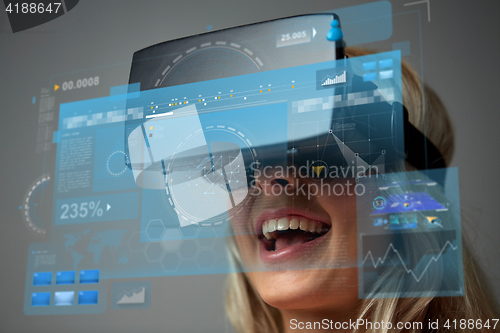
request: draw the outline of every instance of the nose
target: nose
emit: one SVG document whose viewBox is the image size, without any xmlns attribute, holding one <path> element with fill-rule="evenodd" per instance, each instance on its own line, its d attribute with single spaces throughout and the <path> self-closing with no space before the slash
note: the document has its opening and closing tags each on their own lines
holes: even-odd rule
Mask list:
<svg viewBox="0 0 500 333">
<path fill-rule="evenodd" d="M 266 167 L 256 171 L 255 178 L 255 185 L 261 189 L 265 195 L 281 195 L 286 190 L 290 190 L 296 186 L 297 178 L 285 168 L 274 168 Z"/>
</svg>

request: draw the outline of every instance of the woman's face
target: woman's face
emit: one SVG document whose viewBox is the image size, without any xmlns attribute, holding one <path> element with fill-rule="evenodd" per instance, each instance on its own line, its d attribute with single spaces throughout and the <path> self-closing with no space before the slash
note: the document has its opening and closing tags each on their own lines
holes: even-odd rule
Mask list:
<svg viewBox="0 0 500 333">
<path fill-rule="evenodd" d="M 265 302 L 280 309 L 330 309 L 345 310 L 356 305 L 358 299 L 357 295 L 356 202 L 352 180 L 320 180 L 297 176 L 276 169 L 272 170 L 256 172 L 255 185 L 246 205 L 232 220 L 237 245 L 250 281 Z"/>
</svg>

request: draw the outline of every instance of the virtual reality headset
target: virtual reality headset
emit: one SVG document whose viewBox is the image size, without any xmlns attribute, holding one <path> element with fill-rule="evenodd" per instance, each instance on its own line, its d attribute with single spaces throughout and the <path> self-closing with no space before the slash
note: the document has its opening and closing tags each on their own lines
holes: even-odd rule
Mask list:
<svg viewBox="0 0 500 333">
<path fill-rule="evenodd" d="M 269 71 L 271 78 L 281 75 L 285 70 L 322 62 L 336 62 L 336 74 L 345 75 L 344 82 L 318 86 L 331 93 L 330 97 L 342 99 L 327 104 L 332 116 L 325 132 L 307 133 L 298 140 L 283 136 L 279 142 L 266 142 L 257 148 L 262 152 L 259 165 L 280 165 L 292 163 L 299 165 L 308 160 L 312 166 L 318 159 L 326 166 L 348 167 L 353 160 L 368 169 L 380 155 L 385 155 L 383 163 L 378 169 L 388 173 L 398 160 L 405 159 L 418 169 L 439 168 L 445 167 L 441 154 L 430 141 L 408 121 L 408 111 L 398 102 L 390 102 L 367 94 L 378 89 L 377 83 L 354 71 L 345 54 L 339 17 L 334 14 L 313 14 L 269 21 L 197 35 L 157 44 L 134 53 L 129 84 L 139 84 L 141 92 L 159 88 L 162 94 L 170 94 L 166 87 L 185 86 L 185 97 L 172 91 L 169 104 L 158 105 L 155 94 L 142 94 L 138 101 L 132 101 L 133 106 L 139 107 L 153 103 L 155 108 L 143 111 L 143 119 L 128 121 L 125 140 L 129 158 L 126 164 L 141 175 L 135 178 L 145 188 L 164 188 L 156 173 L 167 174 L 175 170 L 165 168 L 175 151 L 166 147 L 174 145 L 175 137 L 181 136 L 172 127 L 182 132 L 197 131 L 203 126 L 196 121 L 189 123 L 188 118 L 192 120 L 201 114 L 218 112 L 217 107 L 205 108 L 208 97 L 194 92 L 203 81 L 206 86 L 225 83 L 221 79 L 233 77 L 234 88 L 223 94 L 215 95 L 215 102 L 219 102 L 228 95 L 236 101 L 234 108 L 240 108 L 242 103 L 237 103 L 238 86 L 245 86 L 244 81 L 253 79 L 251 74 Z M 203 169 L 215 171 L 220 167 L 210 161 L 210 155 L 224 156 L 233 154 L 236 145 L 229 142 L 212 144 L 202 141 L 176 155 L 178 169 L 190 169 L 205 161 L 209 163 Z M 148 137 L 147 129 L 160 122 L 165 130 L 161 145 Z M 128 144 L 130 135 L 135 131 L 132 142 L 142 135 L 141 147 L 132 153 Z M 247 171 L 252 161 L 250 155 L 244 148 L 241 153 Z M 275 86 L 259 84 L 255 89 L 266 92 L 275 91 Z M 365 96 L 358 99 L 374 97 L 373 103 L 358 103 L 354 95 Z M 285 119 L 270 118 L 271 121 L 291 121 L 290 115 Z M 321 156 L 317 156 L 318 143 L 323 149 Z M 316 97 L 317 90 L 308 92 L 311 98 Z M 345 156 L 346 147 L 352 152 L 353 156 Z M 365 116 L 374 115 L 368 124 Z M 315 117 L 314 112 L 308 112 L 307 117 Z M 189 86 L 198 82 L 198 87 Z M 379 78 L 384 71 L 378 71 Z M 299 80 L 292 80 L 299 86 Z M 331 79 L 334 75 L 325 75 Z M 308 98 L 301 98 L 307 103 Z"/>
<path fill-rule="evenodd" d="M 244 200 L 252 183 L 254 169 L 264 167 L 306 166 L 307 176 L 320 179 L 368 176 L 401 170 L 401 162 L 405 160 L 419 170 L 445 167 L 444 160 L 436 147 L 408 121 L 408 112 L 402 104 L 401 61 L 399 51 L 374 54 L 353 58 L 346 57 L 339 17 L 335 14 L 313 14 L 286 18 L 201 34 L 157 44 L 136 52 L 133 58 L 129 83 L 136 94 L 127 101 L 127 110 L 135 110 L 136 118 L 125 121 L 126 163 L 133 171 L 136 184 L 142 188 L 166 190 L 174 202 L 189 201 L 198 196 L 211 196 L 210 201 L 221 202 L 220 207 L 198 218 L 190 217 L 193 224 L 226 211 L 229 201 L 234 208 Z M 354 168 L 357 172 L 345 172 L 346 168 Z M 343 171 L 332 174 L 334 167 Z"/>
</svg>

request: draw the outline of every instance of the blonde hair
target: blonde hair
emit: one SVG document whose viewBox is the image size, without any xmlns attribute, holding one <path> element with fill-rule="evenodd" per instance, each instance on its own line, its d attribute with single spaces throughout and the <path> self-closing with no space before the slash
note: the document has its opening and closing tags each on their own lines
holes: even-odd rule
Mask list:
<svg viewBox="0 0 500 333">
<path fill-rule="evenodd" d="M 464 296 L 458 297 L 426 297 L 404 298 L 373 298 L 361 300 L 360 312 L 356 314 L 356 319 L 366 319 L 372 322 L 392 322 L 394 327 L 397 322 L 421 322 L 425 325 L 429 320 L 434 321 L 438 318 L 441 323 L 449 319 L 454 320 L 469 319 L 486 321 L 496 318 L 498 313 L 494 301 L 487 295 L 492 295 L 484 284 L 482 273 L 471 255 L 465 240 L 463 241 Z M 410 122 L 430 139 L 442 154 L 446 164 L 449 166 L 454 152 L 454 134 L 449 115 L 441 100 L 434 91 L 422 83 L 420 77 L 403 61 L 402 66 L 403 102 L 408 110 Z M 230 273 L 226 283 L 226 300 L 225 305 L 228 316 L 237 332 L 246 333 L 279 332 L 283 330 L 282 318 L 279 310 L 265 303 L 244 273 Z M 236 245 L 232 241 L 229 246 L 231 251 L 230 256 L 237 272 L 242 272 L 244 268 Z M 345 50 L 349 58 L 374 53 L 365 50 L 349 48 Z M 369 330 L 365 332 L 415 332 L 419 330 L 399 330 L 394 328 L 390 330 Z M 452 329 L 448 330 L 441 324 L 438 330 L 432 332 L 452 332 Z M 476 328 L 471 329 L 467 328 L 469 332 L 480 332 L 483 330 Z M 411 166 L 407 165 L 407 169 L 411 170 Z M 500 332 L 499 327 L 495 331 Z"/>
</svg>

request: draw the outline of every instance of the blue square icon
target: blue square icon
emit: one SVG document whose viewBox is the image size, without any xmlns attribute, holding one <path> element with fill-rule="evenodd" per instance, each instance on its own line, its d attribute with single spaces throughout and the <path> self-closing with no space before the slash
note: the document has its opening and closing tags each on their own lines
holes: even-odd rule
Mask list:
<svg viewBox="0 0 500 333">
<path fill-rule="evenodd" d="M 371 81 L 375 81 L 377 78 L 377 74 L 375 71 L 374 73 L 370 73 L 366 74 L 363 75 L 363 81 L 366 82 Z"/>
<path fill-rule="evenodd" d="M 392 214 L 390 215 L 390 219 L 389 223 L 392 225 L 395 224 L 399 224 L 399 219 L 398 214 Z"/>
<path fill-rule="evenodd" d="M 50 304 L 51 293 L 49 292 L 45 292 L 41 293 L 32 293 L 31 304 L 31 306 L 49 306 Z"/>
<path fill-rule="evenodd" d="M 375 61 L 371 62 L 363 63 L 363 71 L 375 70 L 376 68 L 376 62 Z"/>
<path fill-rule="evenodd" d="M 33 286 L 44 286 L 51 285 L 52 277 L 52 272 L 37 272 L 33 274 Z"/>
<path fill-rule="evenodd" d="M 82 284 L 89 284 L 98 283 L 99 281 L 100 270 L 83 270 L 81 271 L 80 272 L 80 278 L 79 283 Z"/>
<path fill-rule="evenodd" d="M 381 80 L 384 79 L 388 79 L 393 78 L 393 70 L 389 70 L 387 71 L 383 71 L 379 72 L 379 76 Z"/>
<path fill-rule="evenodd" d="M 94 305 L 98 304 L 98 291 L 96 290 L 94 291 L 80 291 L 78 294 L 78 305 Z"/>
<path fill-rule="evenodd" d="M 74 291 L 67 291 L 63 292 L 55 292 L 54 297 L 54 305 L 57 306 L 70 306 L 74 304 Z"/>
<path fill-rule="evenodd" d="M 393 66 L 393 59 L 386 59 L 384 60 L 380 60 L 379 63 L 379 68 L 392 68 Z"/>
<path fill-rule="evenodd" d="M 382 226 L 383 224 L 383 219 L 381 218 L 374 218 L 373 221 L 373 226 Z"/>
<path fill-rule="evenodd" d="M 56 273 L 56 285 L 62 285 L 75 284 L 75 278 L 76 272 L 74 271 L 61 271 Z"/>
</svg>

